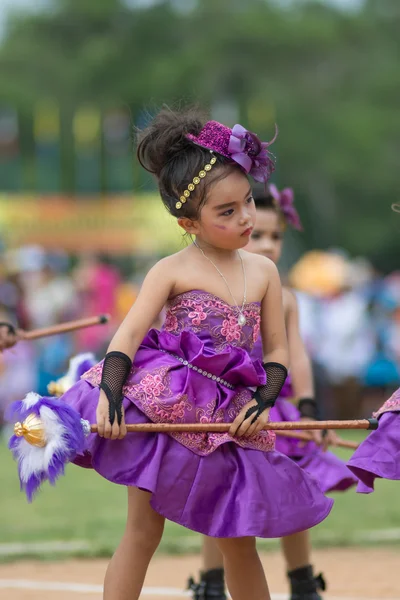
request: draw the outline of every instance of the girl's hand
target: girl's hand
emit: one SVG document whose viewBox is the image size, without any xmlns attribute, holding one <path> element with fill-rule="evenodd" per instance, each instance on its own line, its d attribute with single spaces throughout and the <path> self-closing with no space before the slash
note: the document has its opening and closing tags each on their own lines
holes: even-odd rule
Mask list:
<svg viewBox="0 0 400 600">
<path fill-rule="evenodd" d="M 340 439 L 337 435 L 335 431 L 331 430 L 310 430 L 306 433 L 309 433 L 312 441 L 321 447 L 325 453 L 330 445 L 335 446 L 339 443 Z M 300 420 L 304 422 L 316 421 L 308 417 L 302 417 Z M 309 442 L 300 442 L 300 446 L 303 447 Z"/>
<path fill-rule="evenodd" d="M 0 322 L 0 352 L 4 350 L 12 347 L 19 341 L 21 337 L 18 331 L 15 330 L 12 326 L 7 323 Z"/>
<path fill-rule="evenodd" d="M 321 430 L 307 430 L 307 432 L 310 436 L 311 440 L 319 446 L 323 445 L 324 441 L 323 436 L 323 434 Z M 312 422 L 316 420 L 308 417 L 301 417 L 300 421 L 303 422 Z M 309 442 L 303 441 L 299 443 L 299 447 L 303 447 Z M 326 448 L 323 449 L 326 450 Z"/>
<path fill-rule="evenodd" d="M 245 416 L 249 408 L 257 406 L 257 400 L 252 400 L 244 406 L 233 422 L 229 430 L 229 434 L 236 437 L 244 437 L 249 438 L 259 433 L 269 421 L 269 415 L 270 409 L 265 409 L 253 424 L 254 417 L 255 419 L 255 414 L 253 414 L 245 420 Z"/>
<path fill-rule="evenodd" d="M 323 434 L 323 448 L 325 452 L 328 448 L 328 446 L 337 446 L 341 439 L 336 433 L 334 430 L 326 430 Z"/>
<path fill-rule="evenodd" d="M 98 436 L 114 440 L 124 438 L 127 432 L 123 406 L 122 409 L 122 416 L 121 425 L 118 425 L 118 419 L 116 417 L 112 426 L 109 420 L 109 403 L 106 395 L 104 391 L 100 389 L 100 394 L 96 411 L 96 415 L 98 430 Z"/>
</svg>

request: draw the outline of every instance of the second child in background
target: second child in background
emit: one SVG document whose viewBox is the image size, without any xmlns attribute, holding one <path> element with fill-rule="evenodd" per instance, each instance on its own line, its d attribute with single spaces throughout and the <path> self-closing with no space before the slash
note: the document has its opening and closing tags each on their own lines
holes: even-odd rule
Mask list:
<svg viewBox="0 0 400 600">
<path fill-rule="evenodd" d="M 283 301 L 286 329 L 288 338 L 290 365 L 289 375 L 278 399 L 270 414 L 271 421 L 295 421 L 317 419 L 318 414 L 314 391 L 313 377 L 311 363 L 304 344 L 300 336 L 298 308 L 295 294 L 288 287 L 283 287 Z M 278 264 L 282 252 L 284 233 L 288 225 L 301 231 L 301 223 L 294 205 L 293 191 L 287 188 L 279 192 L 274 185 L 270 185 L 268 192 L 254 193 L 257 215 L 256 224 L 246 250 L 266 257 Z M 277 436 L 276 449 L 289 457 L 317 480 L 323 492 L 344 491 L 357 483 L 357 479 L 340 459 L 330 452 L 325 451 L 321 444 L 335 443 L 335 434 L 331 431 L 323 441 L 321 431 L 315 431 L 311 433 L 315 441 L 306 443 L 291 439 Z M 311 545 L 309 531 L 304 531 L 282 538 L 281 543 L 287 567 L 287 574 L 290 582 L 291 600 L 320 600 L 319 591 L 326 588 L 322 576 L 315 577 L 311 561 Z M 194 600 L 222 600 L 226 598 L 224 586 L 224 575 L 221 555 L 212 539 L 204 537 L 203 552 L 203 572 L 199 583 L 190 582 Z M 262 356 L 262 342 L 260 336 L 252 352 L 253 360 Z"/>
</svg>

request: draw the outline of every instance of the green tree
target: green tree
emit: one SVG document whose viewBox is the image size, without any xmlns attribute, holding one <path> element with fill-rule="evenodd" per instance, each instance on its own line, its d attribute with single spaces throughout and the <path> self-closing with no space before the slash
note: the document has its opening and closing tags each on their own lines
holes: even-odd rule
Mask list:
<svg viewBox="0 0 400 600">
<path fill-rule="evenodd" d="M 96 102 L 100 108 L 124 104 L 130 108 L 134 123 L 145 108 L 151 111 L 162 103 L 197 101 L 210 107 L 228 100 L 238 106 L 240 122 L 267 138 L 273 136 L 273 120 L 278 122 L 279 136 L 274 149 L 277 156 L 277 184 L 294 186 L 306 229 L 305 244 L 323 248 L 332 245 L 344 245 L 350 252 L 367 254 L 388 268 L 395 268 L 400 249 L 397 218 L 390 210 L 390 204 L 398 199 L 398 151 L 400 135 L 400 115 L 398 108 L 400 85 L 398 34 L 400 27 L 400 12 L 397 0 L 367 0 L 360 11 L 342 12 L 327 4 L 318 2 L 296 2 L 288 9 L 278 2 L 263 0 L 205 0 L 190 4 L 163 1 L 145 8 L 133 2 L 128 5 L 120 0 L 58 0 L 51 12 L 15 19 L 0 50 L 0 102 L 16 105 L 27 123 L 33 103 L 43 97 L 57 98 L 63 112 L 65 134 L 69 132 L 71 112 L 84 102 Z M 67 175 L 64 187 L 73 189 L 73 171 L 66 169 Z M 66 165 L 72 150 L 71 142 L 65 142 L 64 154 Z"/>
</svg>

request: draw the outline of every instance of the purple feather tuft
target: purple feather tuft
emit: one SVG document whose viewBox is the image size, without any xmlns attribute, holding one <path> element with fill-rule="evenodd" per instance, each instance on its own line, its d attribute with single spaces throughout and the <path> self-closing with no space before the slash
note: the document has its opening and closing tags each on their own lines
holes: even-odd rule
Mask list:
<svg viewBox="0 0 400 600">
<path fill-rule="evenodd" d="M 18 462 L 18 469 L 21 487 L 25 492 L 30 503 L 43 482 L 48 481 L 54 485 L 57 479 L 64 474 L 65 465 L 73 460 L 78 455 L 83 454 L 86 446 L 85 438 L 79 413 L 59 399 L 54 398 L 35 396 L 30 393 L 24 401 L 18 401 L 13 404 L 8 412 L 15 419 L 22 421 L 30 414 L 34 413 L 42 419 L 46 434 L 47 444 L 43 449 L 31 445 L 22 437 L 12 436 L 9 442 L 9 447 L 14 457 Z"/>
<path fill-rule="evenodd" d="M 84 374 L 92 368 L 96 363 L 96 361 L 94 360 L 87 359 L 78 365 L 77 370 L 77 374 L 76 381 L 80 381 L 79 380 L 83 374 Z"/>
</svg>

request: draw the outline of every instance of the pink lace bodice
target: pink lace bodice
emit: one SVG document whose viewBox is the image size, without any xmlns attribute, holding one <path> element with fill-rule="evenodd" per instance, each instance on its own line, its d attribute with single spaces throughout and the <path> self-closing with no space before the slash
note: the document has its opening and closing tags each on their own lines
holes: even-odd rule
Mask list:
<svg viewBox="0 0 400 600">
<path fill-rule="evenodd" d="M 163 330 L 177 335 L 185 330 L 191 330 L 206 346 L 211 347 L 218 351 L 224 350 L 229 346 L 240 347 L 250 353 L 260 334 L 260 302 L 245 303 L 244 314 L 247 323 L 241 327 L 238 323 L 238 309 L 213 294 L 200 290 L 192 290 L 178 295 L 168 304 Z"/>
</svg>

